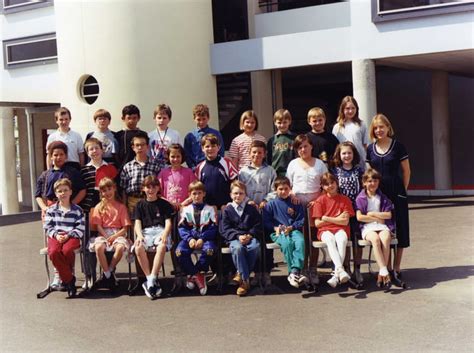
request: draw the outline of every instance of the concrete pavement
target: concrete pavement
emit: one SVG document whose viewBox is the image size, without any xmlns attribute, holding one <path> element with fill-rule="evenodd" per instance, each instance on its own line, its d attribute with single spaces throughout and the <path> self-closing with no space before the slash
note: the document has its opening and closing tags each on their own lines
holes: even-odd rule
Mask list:
<svg viewBox="0 0 474 353">
<path fill-rule="evenodd" d="M 65 300 L 66 293 L 54 292 L 44 299 L 36 300 L 36 293 L 45 286 L 44 262 L 37 252 L 42 245 L 41 226 L 39 221 L 0 227 L 0 352 L 123 352 L 254 351 L 258 352 L 371 351 L 391 352 L 396 351 L 473 351 L 474 318 L 473 243 L 474 197 L 444 198 L 415 199 L 410 203 L 412 246 L 405 253 L 403 274 L 410 287 L 405 290 L 395 288 L 387 292 L 378 290 L 364 265 L 365 288 L 357 290 L 342 286 L 334 290 L 324 283 L 316 293 L 301 292 L 290 288 L 285 279 L 287 270 L 281 265 L 272 275 L 285 294 L 256 295 L 240 298 L 233 294 L 201 296 L 184 292 L 178 296 L 151 301 L 140 292 L 131 298 L 125 294 L 110 296 L 107 292 L 80 299 Z M 124 272 L 127 268 L 122 264 L 119 271 Z M 164 283 L 169 289 L 171 278 Z M 168 271 L 169 276 L 169 255 L 167 255 Z"/>
</svg>

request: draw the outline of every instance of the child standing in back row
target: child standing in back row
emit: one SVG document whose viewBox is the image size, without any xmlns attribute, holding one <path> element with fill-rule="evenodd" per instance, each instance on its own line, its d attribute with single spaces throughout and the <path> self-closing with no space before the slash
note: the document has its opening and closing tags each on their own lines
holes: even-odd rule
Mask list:
<svg viewBox="0 0 474 353">
<path fill-rule="evenodd" d="M 355 145 L 360 157 L 360 162 L 359 164 L 363 170 L 365 170 L 366 152 L 367 146 L 369 142 L 368 132 L 366 124 L 359 118 L 359 107 L 357 101 L 352 96 L 347 96 L 342 99 L 339 110 L 337 121 L 333 128 L 332 133 L 337 137 L 340 142 L 349 141 Z"/>
<path fill-rule="evenodd" d="M 296 136 L 288 130 L 291 124 L 292 117 L 289 111 L 285 109 L 280 109 L 275 112 L 273 119 L 275 127 L 278 129 L 275 135 L 271 137 L 267 144 L 267 163 L 274 168 L 278 176 L 286 176 L 286 169 L 289 163 L 294 157 L 293 142 Z"/>
<path fill-rule="evenodd" d="M 124 129 L 116 133 L 116 137 L 118 145 L 118 149 L 116 155 L 116 159 L 118 170 L 120 171 L 126 163 L 133 160 L 135 156 L 135 152 L 132 147 L 132 141 L 135 136 L 140 133 L 145 133 L 137 127 L 138 123 L 140 119 L 140 111 L 138 107 L 132 104 L 125 106 L 122 110 L 122 120 L 124 124 Z"/>
<path fill-rule="evenodd" d="M 241 115 L 240 122 L 240 130 L 244 132 L 232 140 L 229 151 L 228 156 L 238 168 L 240 170 L 251 162 L 250 156 L 250 149 L 253 141 L 258 140 L 266 143 L 266 138 L 256 132 L 258 128 L 258 120 L 255 112 L 251 110 L 247 110 Z"/>
<path fill-rule="evenodd" d="M 322 108 L 316 107 L 309 109 L 307 116 L 307 122 L 311 127 L 311 131 L 306 134 L 310 140 L 313 147 L 312 150 L 312 156 L 321 160 L 327 165 L 330 161 L 339 142 L 339 140 L 331 133 L 325 130 L 326 116 Z"/>
</svg>

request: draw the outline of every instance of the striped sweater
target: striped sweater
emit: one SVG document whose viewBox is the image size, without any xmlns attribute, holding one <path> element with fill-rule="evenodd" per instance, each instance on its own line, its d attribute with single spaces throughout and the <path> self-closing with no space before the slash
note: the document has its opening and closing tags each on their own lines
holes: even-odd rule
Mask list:
<svg viewBox="0 0 474 353">
<path fill-rule="evenodd" d="M 79 206 L 72 204 L 70 210 L 62 210 L 60 207 L 58 202 L 47 209 L 43 226 L 45 232 L 48 237 L 55 238 L 59 232 L 64 232 L 68 233 L 70 237 L 79 238 L 83 237 L 85 230 L 85 224 L 83 211 Z"/>
</svg>

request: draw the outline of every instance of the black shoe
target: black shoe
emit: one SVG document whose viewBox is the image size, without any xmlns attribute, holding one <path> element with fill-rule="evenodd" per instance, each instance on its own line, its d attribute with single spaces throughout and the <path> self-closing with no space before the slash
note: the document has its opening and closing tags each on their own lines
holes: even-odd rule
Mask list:
<svg viewBox="0 0 474 353">
<path fill-rule="evenodd" d="M 77 279 L 73 276 L 72 280 L 66 285 L 68 296 L 70 298 L 75 296 L 77 291 L 75 284 L 76 280 Z"/>
<path fill-rule="evenodd" d="M 406 288 L 406 284 L 401 278 L 402 276 L 400 272 L 394 271 L 390 271 L 390 275 L 392 280 L 392 284 L 398 287 L 402 288 Z"/>
<path fill-rule="evenodd" d="M 152 300 L 156 298 L 156 291 L 155 286 L 149 287 L 147 285 L 147 281 L 143 282 L 142 287 L 144 291 L 146 296 Z"/>
<path fill-rule="evenodd" d="M 155 297 L 160 297 L 162 293 L 162 289 L 158 281 L 159 280 L 156 280 L 154 286 L 152 288 L 155 294 Z"/>
</svg>

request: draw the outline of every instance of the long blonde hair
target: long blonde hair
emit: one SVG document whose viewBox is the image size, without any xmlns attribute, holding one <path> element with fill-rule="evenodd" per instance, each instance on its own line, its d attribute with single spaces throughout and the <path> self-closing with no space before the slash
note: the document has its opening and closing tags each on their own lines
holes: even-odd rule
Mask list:
<svg viewBox="0 0 474 353">
<path fill-rule="evenodd" d="M 99 191 L 102 192 L 105 188 L 110 187 L 115 187 L 116 189 L 116 183 L 111 178 L 105 177 L 99 181 Z M 99 202 L 96 207 L 100 215 L 102 215 L 106 212 L 108 205 L 108 201 L 104 198 L 101 196 L 100 202 Z M 117 192 L 115 192 L 114 199 L 117 200 Z"/>
</svg>

